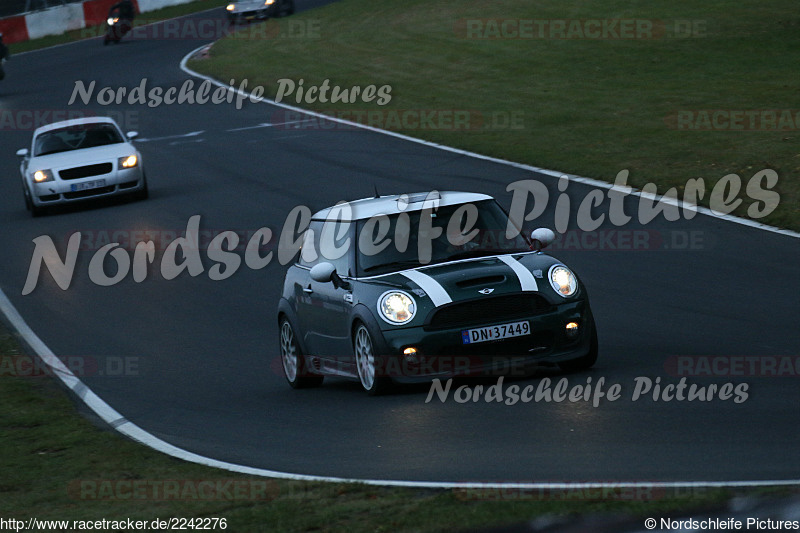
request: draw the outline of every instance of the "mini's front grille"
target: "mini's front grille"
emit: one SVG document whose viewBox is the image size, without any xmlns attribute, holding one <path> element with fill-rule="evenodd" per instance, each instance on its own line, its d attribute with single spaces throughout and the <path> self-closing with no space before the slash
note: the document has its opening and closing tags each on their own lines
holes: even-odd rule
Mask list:
<svg viewBox="0 0 800 533">
<path fill-rule="evenodd" d="M 64 197 L 67 199 L 76 199 L 109 193 L 113 192 L 116 186 L 113 185 L 81 191 L 71 192 L 64 193 Z"/>
<path fill-rule="evenodd" d="M 555 336 L 552 330 L 545 330 L 541 331 L 534 331 L 528 335 L 486 342 L 469 344 L 453 344 L 436 351 L 426 353 L 426 355 L 437 356 L 466 356 L 473 358 L 470 362 L 475 365 L 484 362 L 490 362 L 497 357 L 519 356 L 526 357 L 546 354 L 551 351 L 555 343 Z"/>
<path fill-rule="evenodd" d="M 61 179 L 64 180 L 70 180 L 106 174 L 110 173 L 113 168 L 112 163 L 108 162 L 109 163 L 103 163 L 65 169 L 58 172 Z"/>
<path fill-rule="evenodd" d="M 452 303 L 441 307 L 433 311 L 426 320 L 425 329 L 433 330 L 466 327 L 474 325 L 483 325 L 489 321 L 494 322 L 519 319 L 548 312 L 552 307 L 546 299 L 539 294 L 531 293 L 524 293 L 482 298 L 465 302 Z"/>
</svg>

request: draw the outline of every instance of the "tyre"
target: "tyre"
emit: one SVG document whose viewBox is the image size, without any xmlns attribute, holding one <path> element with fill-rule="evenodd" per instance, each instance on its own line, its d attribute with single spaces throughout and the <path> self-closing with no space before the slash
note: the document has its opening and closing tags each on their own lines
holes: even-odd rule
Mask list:
<svg viewBox="0 0 800 533">
<path fill-rule="evenodd" d="M 593 319 L 591 325 L 592 329 L 590 347 L 586 355 L 576 359 L 559 363 L 559 367 L 563 370 L 572 372 L 573 371 L 580 371 L 589 369 L 596 363 L 598 356 L 598 339 L 595 325 Z"/>
<path fill-rule="evenodd" d="M 280 320 L 279 334 L 280 348 L 283 371 L 288 383 L 294 388 L 300 388 L 315 387 L 322 384 L 324 377 L 312 374 L 307 371 L 305 359 L 302 354 L 292 326 L 288 319 L 284 317 Z"/>
<path fill-rule="evenodd" d="M 142 189 L 134 193 L 134 200 L 144 200 L 148 199 L 149 195 L 148 187 L 147 183 L 146 176 L 143 175 L 143 179 L 144 185 Z"/>
<path fill-rule="evenodd" d="M 26 210 L 31 211 L 33 206 L 30 196 L 30 194 L 26 186 L 24 184 L 23 186 L 23 193 L 26 209 Z"/>
<path fill-rule="evenodd" d="M 26 208 L 31 213 L 32 217 L 38 217 L 44 215 L 46 212 L 46 208 L 36 206 L 32 201 L 30 193 L 28 189 L 23 186 L 23 192 L 25 200 Z"/>
<path fill-rule="evenodd" d="M 365 391 L 371 395 L 377 395 L 382 394 L 389 390 L 391 383 L 390 378 L 383 376 L 379 376 L 379 370 L 376 365 L 376 360 L 373 340 L 367 328 L 363 323 L 359 323 L 355 329 L 353 343 L 355 362 L 360 382 Z"/>
<path fill-rule="evenodd" d="M 284 16 L 288 16 L 294 14 L 295 8 L 293 0 L 283 0 L 280 4 L 278 15 L 280 17 Z"/>
</svg>

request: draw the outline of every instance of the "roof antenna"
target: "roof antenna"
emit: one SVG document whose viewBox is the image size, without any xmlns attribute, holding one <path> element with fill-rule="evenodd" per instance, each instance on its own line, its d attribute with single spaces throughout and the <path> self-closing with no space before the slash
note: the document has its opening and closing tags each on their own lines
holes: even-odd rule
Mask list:
<svg viewBox="0 0 800 533">
<path fill-rule="evenodd" d="M 380 198 L 379 191 L 378 193 L 377 185 L 375 184 L 373 184 L 374 188 L 374 194 L 375 194 L 374 198 Z"/>
</svg>

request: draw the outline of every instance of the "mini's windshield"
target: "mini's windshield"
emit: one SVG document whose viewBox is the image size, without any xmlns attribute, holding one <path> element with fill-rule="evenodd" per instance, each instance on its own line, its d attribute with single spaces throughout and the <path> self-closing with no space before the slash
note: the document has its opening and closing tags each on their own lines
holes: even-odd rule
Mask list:
<svg viewBox="0 0 800 533">
<path fill-rule="evenodd" d="M 441 207 L 436 210 L 429 209 L 407 213 L 377 216 L 371 219 L 357 221 L 357 276 L 369 276 L 454 260 L 516 252 L 527 252 L 531 250 L 529 242 L 520 233 L 510 239 L 505 236 L 509 223 L 507 215 L 493 199 L 473 203 Z"/>
<path fill-rule="evenodd" d="M 91 123 L 89 124 L 81 124 L 53 130 L 41 134 L 35 139 L 34 156 L 40 156 L 80 149 L 88 148 L 124 142 L 122 137 L 114 125 L 107 123 Z"/>
</svg>

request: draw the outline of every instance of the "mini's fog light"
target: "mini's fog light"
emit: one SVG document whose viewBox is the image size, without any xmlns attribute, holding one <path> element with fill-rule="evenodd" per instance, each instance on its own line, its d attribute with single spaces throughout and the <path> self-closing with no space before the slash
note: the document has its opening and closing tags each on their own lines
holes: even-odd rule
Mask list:
<svg viewBox="0 0 800 533">
<path fill-rule="evenodd" d="M 414 347 L 408 347 L 403 350 L 403 353 L 406 361 L 413 364 L 419 362 L 417 349 Z"/>
<path fill-rule="evenodd" d="M 567 337 L 572 339 L 577 337 L 579 331 L 579 327 L 578 323 L 573 321 L 568 323 L 565 328 Z"/>
</svg>

